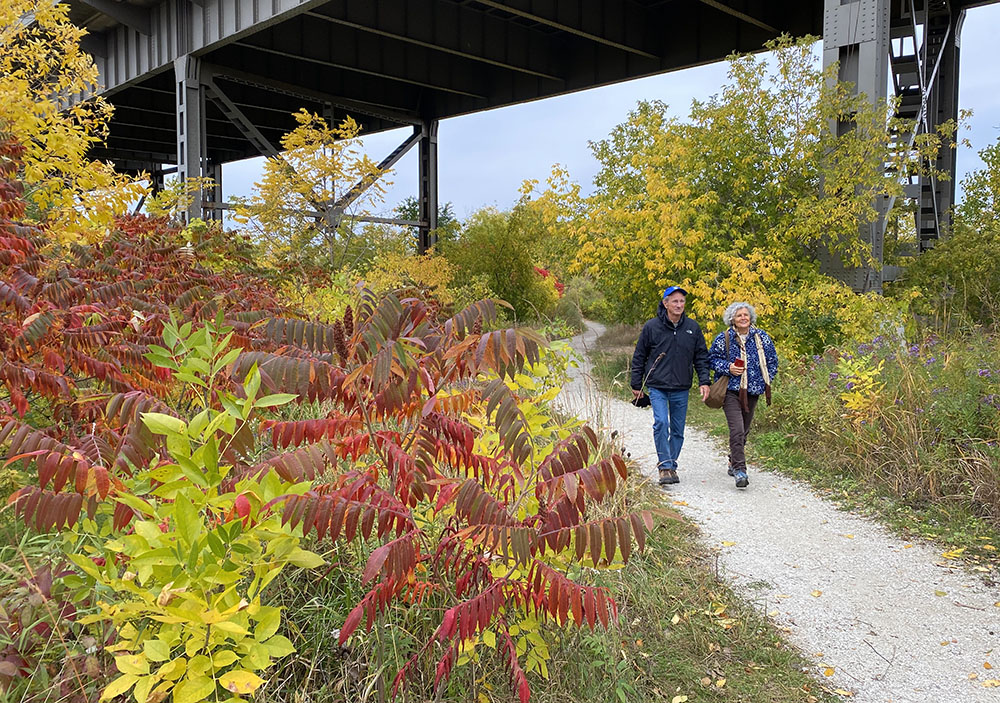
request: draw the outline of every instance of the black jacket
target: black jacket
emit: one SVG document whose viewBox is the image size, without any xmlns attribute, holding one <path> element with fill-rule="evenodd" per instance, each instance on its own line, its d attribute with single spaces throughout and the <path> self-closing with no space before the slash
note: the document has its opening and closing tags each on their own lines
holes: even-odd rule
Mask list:
<svg viewBox="0 0 1000 703">
<path fill-rule="evenodd" d="M 662 303 L 658 308 L 656 317 L 646 322 L 640 334 L 632 359 L 630 386 L 637 390 L 645 386 L 662 390 L 687 390 L 692 386 L 693 370 L 697 372 L 700 385 L 709 385 L 709 356 L 706 342 L 699 325 L 685 315 L 675 325 L 670 320 Z"/>
</svg>

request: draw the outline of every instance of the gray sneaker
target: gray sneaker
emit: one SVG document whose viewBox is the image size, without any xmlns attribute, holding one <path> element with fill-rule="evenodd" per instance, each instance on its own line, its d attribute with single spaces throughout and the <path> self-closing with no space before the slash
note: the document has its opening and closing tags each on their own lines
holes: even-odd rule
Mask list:
<svg viewBox="0 0 1000 703">
<path fill-rule="evenodd" d="M 749 482 L 748 477 L 746 471 L 740 470 L 735 472 L 735 484 L 737 488 L 746 488 Z"/>
</svg>

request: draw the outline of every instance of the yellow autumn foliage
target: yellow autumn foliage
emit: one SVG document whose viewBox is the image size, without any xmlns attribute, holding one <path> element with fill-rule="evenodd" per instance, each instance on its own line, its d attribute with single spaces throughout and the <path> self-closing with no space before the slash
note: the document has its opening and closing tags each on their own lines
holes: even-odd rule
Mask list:
<svg viewBox="0 0 1000 703">
<path fill-rule="evenodd" d="M 39 0 L 6 0 L 0 4 L 0 133 L 7 133 L 25 148 L 21 178 L 37 216 L 52 225 L 51 231 L 56 240 L 97 239 L 106 232 L 115 215 L 123 213 L 147 191 L 142 181 L 116 173 L 111 164 L 87 158 L 88 149 L 104 140 L 113 107 L 93 92 L 99 74 L 90 56 L 81 50 L 79 44 L 84 32 L 68 21 L 68 5 Z M 80 94 L 91 96 L 84 101 L 73 99 Z"/>
<path fill-rule="evenodd" d="M 890 133 L 907 131 L 887 102 L 873 104 L 836 81 L 836 67 L 820 68 L 811 47 L 815 39 L 794 40 L 784 37 L 770 44 L 771 57 L 733 55 L 729 61 L 729 80 L 720 93 L 703 102 L 694 101 L 687 122 L 669 118 L 667 105 L 656 101 L 641 102 L 625 122 L 591 147 L 600 165 L 592 195 L 583 199 L 558 168 L 552 176 L 557 185 L 538 195 L 533 183 L 529 191 L 548 221 L 558 223 L 575 245 L 569 266 L 573 273 L 587 274 L 603 292 L 617 320 L 630 323 L 650 317 L 666 284 L 680 284 L 689 291 L 688 310 L 709 332 L 717 329 L 724 308 L 737 299 L 752 302 L 768 324 L 806 346 L 814 326 L 831 314 L 858 318 L 839 323 L 840 330 L 859 329 L 866 321 L 844 297 L 850 290 L 819 272 L 819 252 L 831 251 L 851 267 L 873 262 L 871 251 L 859 235 L 859 225 L 874 222 L 876 199 L 901 193 L 900 181 L 886 176 L 888 163 L 897 174 L 926 168 L 919 159 L 952 140 L 954 125 L 947 125 L 906 153 L 892 150 Z M 857 127 L 841 135 L 829 128 L 839 120 L 851 120 Z"/>
<path fill-rule="evenodd" d="M 455 275 L 455 268 L 445 257 L 431 253 L 421 256 L 400 252 L 389 252 L 376 259 L 364 275 L 365 285 L 378 294 L 402 288 L 415 288 L 426 292 L 443 304 L 449 305 L 456 301 L 450 286 Z"/>
<path fill-rule="evenodd" d="M 294 115 L 298 126 L 281 139 L 282 154 L 265 160 L 262 178 L 254 184 L 250 198 L 234 198 L 233 219 L 246 226 L 264 252 L 266 264 L 279 268 L 289 265 L 322 264 L 331 271 L 350 264 L 349 258 L 355 235 L 351 218 L 366 214 L 373 205 L 380 203 L 387 186 L 385 174 L 371 158 L 364 154 L 359 139 L 361 126 L 349 116 L 337 125 L 331 125 L 322 117 L 303 109 Z M 360 188 L 360 194 L 354 197 L 356 187 Z"/>
</svg>

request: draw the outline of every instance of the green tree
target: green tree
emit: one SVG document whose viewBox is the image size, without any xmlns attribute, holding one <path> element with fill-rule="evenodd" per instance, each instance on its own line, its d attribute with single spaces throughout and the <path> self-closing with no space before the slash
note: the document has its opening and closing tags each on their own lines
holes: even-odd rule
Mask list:
<svg viewBox="0 0 1000 703">
<path fill-rule="evenodd" d="M 483 281 L 493 295 L 511 304 L 518 319 L 535 319 L 540 314 L 548 314 L 555 302 L 555 294 L 543 285 L 544 279 L 534 270 L 535 262 L 532 257 L 537 230 L 532 226 L 532 220 L 521 207 L 505 212 L 492 208 L 483 208 L 475 213 L 466 221 L 458 238 L 453 242 L 442 242 L 440 251 L 459 269 L 461 282 Z"/>
<path fill-rule="evenodd" d="M 905 292 L 915 290 L 921 294 L 923 304 L 918 306 L 926 312 L 936 313 L 940 318 L 983 324 L 996 323 L 1000 318 L 1000 260 L 994 254 L 1000 246 L 1000 141 L 980 151 L 983 167 L 971 173 L 962 181 L 963 201 L 956 209 L 952 230 L 946 233 L 932 250 L 920 255 L 908 268 L 902 282 Z"/>
<path fill-rule="evenodd" d="M 438 206 L 436 236 L 438 241 L 451 241 L 456 237 L 462 225 L 454 214 L 453 205 L 450 201 Z M 410 196 L 399 203 L 394 209 L 394 214 L 401 219 L 415 221 L 420 221 L 420 204 L 416 197 Z M 412 227 L 408 229 L 413 236 L 414 250 L 417 234 L 417 228 Z"/>
</svg>

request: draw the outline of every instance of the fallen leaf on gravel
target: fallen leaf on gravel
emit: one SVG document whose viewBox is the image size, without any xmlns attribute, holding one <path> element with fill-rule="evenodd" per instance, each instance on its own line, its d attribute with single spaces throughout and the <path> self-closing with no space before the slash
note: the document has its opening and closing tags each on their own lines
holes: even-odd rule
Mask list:
<svg viewBox="0 0 1000 703">
<path fill-rule="evenodd" d="M 813 590 L 810 595 L 814 597 L 819 597 L 822 595 L 822 591 L 818 590 Z"/>
<path fill-rule="evenodd" d="M 974 680 L 978 678 L 978 674 L 974 672 L 968 675 L 968 677 L 970 680 Z"/>
<path fill-rule="evenodd" d="M 842 536 L 848 539 L 854 539 L 854 535 L 852 534 L 844 534 Z"/>
<path fill-rule="evenodd" d="M 934 592 L 935 596 L 936 596 L 940 597 L 948 595 L 946 591 L 939 590 L 935 590 Z"/>
<path fill-rule="evenodd" d="M 948 641 L 941 641 L 940 644 L 942 646 L 947 646 L 951 643 Z"/>
<path fill-rule="evenodd" d="M 822 652 L 816 652 L 813 656 L 820 658 L 824 656 L 824 653 Z"/>
<path fill-rule="evenodd" d="M 982 682 L 981 686 L 989 688 L 1000 687 L 1000 680 L 994 679 L 990 679 Z"/>
<path fill-rule="evenodd" d="M 906 544 L 902 546 L 904 547 L 902 548 L 907 549 L 911 548 L 914 546 L 911 544 Z"/>
<path fill-rule="evenodd" d="M 768 617 L 776 617 L 779 615 L 779 611 L 775 610 L 767 613 Z"/>
<path fill-rule="evenodd" d="M 671 502 L 674 505 L 683 506 L 687 506 L 688 504 L 686 501 L 676 500 Z"/>
<path fill-rule="evenodd" d="M 1000 601 L 996 602 L 994 604 L 995 607 L 1000 607 Z"/>
<path fill-rule="evenodd" d="M 835 674 L 835 669 L 832 667 L 828 667 L 823 671 L 823 675 L 827 677 L 831 677 Z"/>
<path fill-rule="evenodd" d="M 851 697 L 855 694 L 853 692 L 842 689 L 834 689 L 834 693 L 846 697 Z"/>
<path fill-rule="evenodd" d="M 997 551 L 997 547 L 991 544 L 986 544 L 981 546 L 984 550 L 993 551 Z"/>
<path fill-rule="evenodd" d="M 941 554 L 943 558 L 952 560 L 957 559 L 964 553 L 965 549 L 964 547 L 948 551 Z"/>
<path fill-rule="evenodd" d="M 728 541 L 724 541 L 720 544 L 724 547 L 729 547 L 733 546 L 737 543 L 736 542 Z"/>
<path fill-rule="evenodd" d="M 989 670 L 993 668 L 990 662 L 988 662 L 988 661 L 984 663 L 983 668 Z"/>
</svg>

